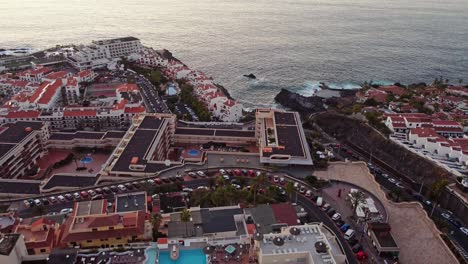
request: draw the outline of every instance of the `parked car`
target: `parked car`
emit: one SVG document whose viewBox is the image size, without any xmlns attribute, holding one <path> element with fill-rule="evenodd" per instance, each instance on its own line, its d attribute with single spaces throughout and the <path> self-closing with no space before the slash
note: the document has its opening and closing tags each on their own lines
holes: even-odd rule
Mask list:
<svg viewBox="0 0 468 264">
<path fill-rule="evenodd" d="M 96 188 L 95 191 L 97 194 L 102 194 L 103 192 L 104 191 L 100 188 Z"/>
<path fill-rule="evenodd" d="M 229 181 L 230 179 L 229 175 L 224 175 L 222 176 L 224 180 Z"/>
<path fill-rule="evenodd" d="M 323 203 L 323 198 L 321 197 L 317 197 L 316 203 L 318 207 L 321 207 Z"/>
<path fill-rule="evenodd" d="M 67 200 L 73 200 L 73 196 L 69 193 L 68 193 L 64 195 Z"/>
<path fill-rule="evenodd" d="M 279 177 L 276 175 L 274 175 L 273 180 L 274 183 L 278 183 L 279 181 Z"/>
<path fill-rule="evenodd" d="M 390 177 L 389 176 L 389 175 L 385 173 L 384 173 L 380 175 L 383 177 L 386 178 Z"/>
<path fill-rule="evenodd" d="M 336 210 L 332 208 L 331 208 L 326 212 L 329 217 L 332 217 L 336 212 Z"/>
<path fill-rule="evenodd" d="M 338 219 L 335 223 L 337 227 L 340 227 L 346 223 L 341 219 Z"/>
<path fill-rule="evenodd" d="M 388 181 L 395 184 L 396 182 L 397 184 L 397 180 L 393 178 L 388 178 Z"/>
<path fill-rule="evenodd" d="M 132 190 L 133 189 L 133 185 L 130 183 L 125 183 L 124 185 L 128 190 Z"/>
<path fill-rule="evenodd" d="M 190 172 L 189 171 L 188 176 L 192 178 L 197 178 L 198 177 L 196 173 L 194 172 Z"/>
<path fill-rule="evenodd" d="M 36 206 L 40 206 L 42 204 L 40 200 L 39 199 L 35 199 L 34 201 L 34 205 Z"/>
<path fill-rule="evenodd" d="M 448 220 L 452 218 L 453 217 L 449 214 L 444 212 L 445 213 L 441 213 L 441 215 L 443 218 Z"/>
<path fill-rule="evenodd" d="M 96 194 L 96 195 L 91 197 L 91 200 L 99 200 L 103 199 L 103 195 L 101 194 Z"/>
<path fill-rule="evenodd" d="M 64 196 L 62 195 L 60 195 L 56 198 L 61 202 L 65 202 L 66 200 Z"/>
<path fill-rule="evenodd" d="M 246 169 L 242 169 L 241 172 L 244 176 L 247 176 L 248 172 Z"/>
<path fill-rule="evenodd" d="M 345 233 L 344 238 L 347 240 L 351 240 L 349 239 L 354 238 L 355 234 L 355 230 L 351 229 L 348 229 Z"/>
<path fill-rule="evenodd" d="M 302 185 L 301 184 L 299 191 L 302 195 L 303 194 L 306 192 L 306 187 Z"/>
<path fill-rule="evenodd" d="M 348 240 L 348 243 L 351 245 L 349 246 L 353 246 L 359 243 L 359 241 L 354 237 L 352 237 L 352 238 Z"/>
<path fill-rule="evenodd" d="M 327 211 L 331 208 L 331 205 L 327 203 L 326 204 L 322 206 L 322 211 L 326 212 Z"/>
<path fill-rule="evenodd" d="M 79 193 L 78 192 L 74 192 L 76 193 L 73 193 L 73 196 L 75 200 L 79 200 L 81 197 Z"/>
<path fill-rule="evenodd" d="M 462 227 L 462 225 L 459 221 L 454 218 L 450 218 L 448 221 L 453 225 L 458 228 Z"/>
<path fill-rule="evenodd" d="M 223 175 L 227 174 L 225 170 L 223 169 L 219 169 L 219 173 Z"/>
<path fill-rule="evenodd" d="M 159 185 L 163 184 L 162 183 L 161 179 L 157 178 L 154 179 L 155 184 Z"/>
<path fill-rule="evenodd" d="M 350 227 L 350 225 L 346 223 L 344 224 L 340 227 L 340 229 L 342 232 L 346 232 Z"/>
<path fill-rule="evenodd" d="M 109 193 L 111 192 L 110 188 L 108 187 L 103 187 L 103 192 L 108 194 Z"/>
<path fill-rule="evenodd" d="M 181 190 L 184 192 L 193 192 L 193 189 L 192 188 L 188 188 L 186 187 Z"/>
<path fill-rule="evenodd" d="M 127 188 L 123 185 L 121 184 L 117 186 L 119 190 L 123 192 L 127 190 Z"/>
<path fill-rule="evenodd" d="M 42 198 L 41 200 L 42 204 L 46 206 L 50 204 L 50 201 L 46 198 Z"/>
<path fill-rule="evenodd" d="M 184 181 L 184 179 L 182 175 L 177 175 L 175 176 L 176 180 L 180 181 Z"/>
<path fill-rule="evenodd" d="M 197 175 L 201 177 L 205 177 L 206 176 L 204 172 L 200 171 L 197 171 Z"/>
<path fill-rule="evenodd" d="M 398 182 L 395 184 L 398 188 L 403 189 L 405 188 L 403 184 L 400 182 Z"/>
<path fill-rule="evenodd" d="M 287 182 L 286 181 L 284 177 L 280 177 L 279 183 L 282 185 L 283 185 Z"/>
<path fill-rule="evenodd" d="M 54 196 L 50 196 L 49 199 L 50 203 L 52 203 L 52 204 L 57 202 L 57 200 Z"/>
<path fill-rule="evenodd" d="M 461 232 L 465 234 L 467 237 L 468 235 L 468 228 L 464 227 L 461 227 L 459 228 Z"/>
<path fill-rule="evenodd" d="M 256 175 L 257 177 L 261 175 L 263 173 L 260 171 L 256 171 Z"/>
<path fill-rule="evenodd" d="M 84 198 L 86 198 L 90 195 L 85 191 L 82 191 L 81 193 L 80 191 L 80 195 Z"/>
<path fill-rule="evenodd" d="M 87 193 L 88 191 L 89 196 L 91 196 L 91 197 L 96 195 L 96 192 L 92 190 L 88 190 Z"/>
<path fill-rule="evenodd" d="M 146 181 L 151 185 L 154 186 L 156 185 L 154 180 L 150 179 Z"/>
<path fill-rule="evenodd" d="M 73 212 L 73 209 L 71 208 L 63 208 L 65 209 L 61 209 L 60 212 L 62 214 L 68 214 Z"/>
<path fill-rule="evenodd" d="M 135 189 L 138 189 L 142 186 L 137 182 L 132 182 L 132 184 Z"/>
<path fill-rule="evenodd" d="M 362 245 L 358 243 L 355 245 L 354 245 L 352 249 L 354 253 L 357 253 L 362 250 Z"/>
<path fill-rule="evenodd" d="M 111 187 L 110 185 L 110 190 L 115 193 L 119 192 L 118 191 L 118 190 L 117 186 L 113 185 Z"/>
<path fill-rule="evenodd" d="M 161 183 L 161 181 L 165 183 L 170 183 L 171 181 L 169 178 L 165 177 L 163 178 L 158 179 L 160 180 Z"/>
<path fill-rule="evenodd" d="M 28 201 L 30 200 L 24 200 L 23 202 L 26 207 L 31 207 L 32 206 L 30 202 Z"/>
<path fill-rule="evenodd" d="M 172 176 L 168 178 L 170 181 L 175 182 L 178 180 L 176 176 Z"/>
<path fill-rule="evenodd" d="M 297 182 L 295 182 L 294 185 L 295 190 L 299 190 L 299 183 Z"/>
<path fill-rule="evenodd" d="M 228 175 L 232 175 L 233 173 L 234 172 L 230 169 L 226 169 L 228 170 L 225 170 Z"/>
<path fill-rule="evenodd" d="M 253 177 L 257 176 L 256 175 L 254 170 L 248 170 L 247 174 L 249 175 L 247 176 Z"/>
<path fill-rule="evenodd" d="M 311 197 L 312 195 L 312 191 L 311 190 L 307 190 L 305 194 L 306 197 Z"/>
<path fill-rule="evenodd" d="M 340 213 L 336 213 L 332 216 L 332 220 L 337 221 L 341 219 L 341 214 Z"/>
</svg>

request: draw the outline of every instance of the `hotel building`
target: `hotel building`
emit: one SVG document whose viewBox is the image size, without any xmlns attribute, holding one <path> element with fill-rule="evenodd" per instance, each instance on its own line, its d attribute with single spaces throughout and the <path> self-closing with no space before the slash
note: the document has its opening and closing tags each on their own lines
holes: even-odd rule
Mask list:
<svg viewBox="0 0 468 264">
<path fill-rule="evenodd" d="M 49 137 L 49 129 L 48 125 L 41 122 L 18 122 L 6 124 L 0 127 L 0 174 L 2 178 L 11 179 L 20 176 L 33 167 L 36 163 L 45 153 L 45 144 Z"/>
</svg>

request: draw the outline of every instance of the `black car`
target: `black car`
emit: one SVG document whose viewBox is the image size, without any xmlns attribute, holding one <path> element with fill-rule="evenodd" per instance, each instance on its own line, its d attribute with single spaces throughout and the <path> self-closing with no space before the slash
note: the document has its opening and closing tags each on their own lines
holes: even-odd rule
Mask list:
<svg viewBox="0 0 468 264">
<path fill-rule="evenodd" d="M 447 220 L 449 221 L 449 222 L 457 228 L 463 227 L 462 226 L 462 225 L 459 221 L 454 218 L 451 218 Z"/>
<path fill-rule="evenodd" d="M 362 246 L 360 243 L 355 244 L 352 248 L 352 250 L 355 254 L 356 253 L 362 250 L 363 247 Z"/>
<path fill-rule="evenodd" d="M 45 204 L 45 206 L 50 204 L 50 203 L 47 198 L 42 198 L 41 201 L 44 206 Z"/>
<path fill-rule="evenodd" d="M 66 199 L 71 201 L 72 199 L 73 201 L 73 196 L 70 194 L 68 193 L 64 195 Z"/>
<path fill-rule="evenodd" d="M 349 241 L 348 239 L 348 243 L 352 246 L 356 246 L 354 245 L 358 244 L 358 240 L 356 238 L 352 237 Z"/>
<path fill-rule="evenodd" d="M 167 178 L 161 178 L 161 180 L 165 183 L 170 183 L 171 180 L 170 179 L 166 177 Z"/>
<path fill-rule="evenodd" d="M 132 185 L 135 186 L 133 187 L 137 189 L 141 187 L 139 183 L 137 182 L 133 182 Z"/>
<path fill-rule="evenodd" d="M 104 193 L 105 193 L 109 194 L 111 191 L 109 187 L 105 187 L 103 188 L 102 188 Z"/>
<path fill-rule="evenodd" d="M 134 188 L 132 184 L 130 183 L 125 183 L 124 185 L 127 189 L 132 190 Z"/>
<path fill-rule="evenodd" d="M 115 193 L 117 193 L 119 191 L 117 187 L 115 186 L 110 186 L 110 190 Z"/>
<path fill-rule="evenodd" d="M 344 224 L 346 223 L 342 220 L 340 219 L 335 222 L 336 226 L 340 227 Z"/>
<path fill-rule="evenodd" d="M 332 216 L 336 213 L 336 210 L 332 208 L 331 208 L 327 211 L 327 215 L 331 217 Z"/>
<path fill-rule="evenodd" d="M 169 180 L 173 182 L 176 182 L 178 180 L 176 176 L 171 176 L 170 178 L 169 176 Z"/>
</svg>

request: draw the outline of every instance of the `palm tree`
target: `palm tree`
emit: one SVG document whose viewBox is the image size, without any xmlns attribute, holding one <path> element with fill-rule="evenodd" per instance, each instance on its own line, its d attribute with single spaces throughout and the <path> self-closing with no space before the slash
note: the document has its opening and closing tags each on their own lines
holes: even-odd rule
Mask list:
<svg viewBox="0 0 468 264">
<path fill-rule="evenodd" d="M 254 205 L 256 205 L 256 196 L 258 189 L 264 185 L 266 183 L 267 179 L 266 175 L 265 173 L 261 173 L 260 175 L 252 180 L 252 189 L 254 197 Z"/>
<path fill-rule="evenodd" d="M 291 181 L 288 181 L 286 185 L 285 186 L 285 190 L 288 195 L 290 200 L 292 200 L 292 194 L 293 194 L 295 190 L 294 185 Z M 296 196 L 297 198 L 297 193 Z"/>
<path fill-rule="evenodd" d="M 188 236 L 187 231 L 187 222 L 190 222 L 191 220 L 191 214 L 189 210 L 185 208 L 181 212 L 180 218 L 181 222 L 185 223 L 185 233 L 186 237 Z"/>
<path fill-rule="evenodd" d="M 153 214 L 151 220 L 153 231 L 153 241 L 156 240 L 156 237 L 159 232 L 159 228 L 161 223 L 162 218 L 160 214 L 158 212 L 157 214 Z"/>
<path fill-rule="evenodd" d="M 353 209 L 353 214 L 352 216 L 354 217 L 356 213 L 356 209 L 357 207 L 360 203 L 364 203 L 366 202 L 364 193 L 360 191 L 355 191 L 357 192 L 352 192 L 350 193 L 351 197 L 352 198 L 350 198 Z"/>
</svg>

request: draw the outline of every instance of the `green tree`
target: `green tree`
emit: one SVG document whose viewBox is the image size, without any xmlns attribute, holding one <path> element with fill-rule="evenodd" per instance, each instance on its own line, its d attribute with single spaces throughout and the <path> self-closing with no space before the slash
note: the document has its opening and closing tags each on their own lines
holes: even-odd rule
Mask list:
<svg viewBox="0 0 468 264">
<path fill-rule="evenodd" d="M 357 192 L 351 192 L 350 195 L 351 195 L 350 200 L 352 205 L 353 211 L 353 215 L 351 216 L 355 217 L 356 211 L 357 206 L 361 203 L 365 203 L 366 202 L 364 193 L 360 191 L 355 191 Z"/>
<path fill-rule="evenodd" d="M 292 202 L 292 195 L 295 191 L 294 184 L 290 181 L 289 180 L 285 186 L 285 190 L 288 195 L 289 198 Z M 297 192 L 296 195 L 297 197 Z"/>
<path fill-rule="evenodd" d="M 158 213 L 152 215 L 151 220 L 153 232 L 153 241 L 156 241 L 157 239 L 157 234 L 159 233 L 159 229 L 161 222 L 162 218 L 160 214 Z"/>
<path fill-rule="evenodd" d="M 256 205 L 256 199 L 258 190 L 267 182 L 267 178 L 265 173 L 262 172 L 260 175 L 252 180 L 252 186 L 251 190 L 252 190 L 254 198 L 254 205 Z"/>
<path fill-rule="evenodd" d="M 187 231 L 187 223 L 191 221 L 191 214 L 189 210 L 185 208 L 181 211 L 180 218 L 181 222 L 185 223 L 185 234 L 186 238 L 188 236 Z"/>
<path fill-rule="evenodd" d="M 448 185 L 449 181 L 446 179 L 438 179 L 437 181 L 432 184 L 430 190 L 429 195 L 430 199 L 436 202 L 439 202 L 441 195 L 445 187 Z"/>
<path fill-rule="evenodd" d="M 362 111 L 362 107 L 363 108 L 361 104 L 354 104 L 352 108 L 352 112 L 355 113 L 360 113 Z"/>
</svg>

